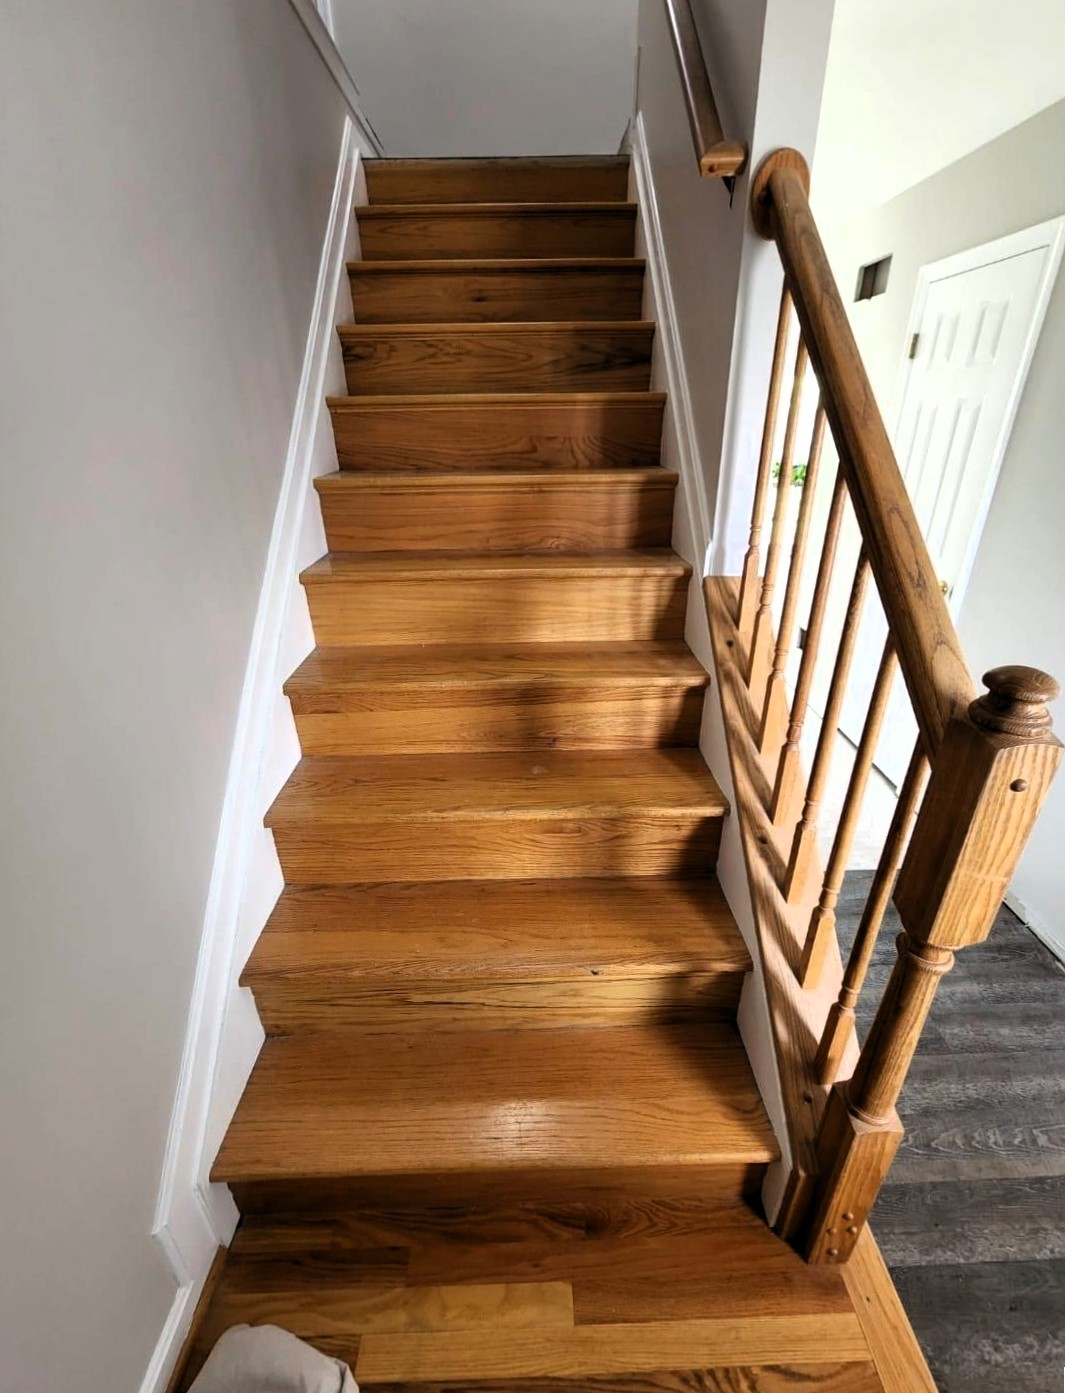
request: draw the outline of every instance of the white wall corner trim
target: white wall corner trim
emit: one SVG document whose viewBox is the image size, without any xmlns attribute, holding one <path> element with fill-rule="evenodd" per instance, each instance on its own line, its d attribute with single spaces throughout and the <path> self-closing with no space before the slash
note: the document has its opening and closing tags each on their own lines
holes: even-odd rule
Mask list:
<svg viewBox="0 0 1065 1393">
<path fill-rule="evenodd" d="M 333 35 L 333 21 L 331 0 L 325 0 L 322 7 L 313 0 L 288 0 L 349 108 L 363 155 L 384 156 L 384 149 L 380 139 L 364 109 L 360 92 L 337 47 Z"/>
<path fill-rule="evenodd" d="M 685 504 L 697 549 L 696 568 L 701 574 L 710 545 L 710 517 L 705 482 L 699 464 L 699 456 L 689 384 L 689 375 L 677 326 L 676 304 L 666 257 L 658 204 L 648 150 L 642 113 L 637 113 L 630 130 L 631 159 L 642 229 L 646 245 L 646 259 L 656 311 L 656 329 L 662 348 L 667 380 L 667 410 L 672 416 L 677 439 L 681 480 Z"/>
<path fill-rule="evenodd" d="M 179 1287 L 141 1385 L 140 1393 L 159 1393 L 168 1378 L 218 1246 L 229 1242 L 238 1216 L 227 1188 L 208 1183 L 209 1157 L 204 1154 L 207 1124 L 219 1063 L 227 1000 L 239 969 L 234 950 L 258 817 L 260 777 L 281 680 L 279 661 L 287 608 L 297 570 L 298 554 L 328 360 L 334 334 L 338 296 L 349 247 L 361 153 L 354 123 L 349 116 L 344 123 L 337 171 L 283 473 L 252 636 L 229 767 L 181 1063 L 152 1231 Z"/>
</svg>

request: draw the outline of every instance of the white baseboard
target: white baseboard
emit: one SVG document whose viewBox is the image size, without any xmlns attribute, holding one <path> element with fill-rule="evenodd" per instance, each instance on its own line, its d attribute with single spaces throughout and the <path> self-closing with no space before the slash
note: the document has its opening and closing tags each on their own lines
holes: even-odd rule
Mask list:
<svg viewBox="0 0 1065 1393">
<path fill-rule="evenodd" d="M 329 420 L 323 404 L 328 368 L 335 379 L 338 368 L 334 329 L 338 318 L 348 318 L 346 306 L 337 314 L 345 264 L 354 242 L 353 212 L 361 158 L 353 122 L 347 118 L 342 135 L 337 172 L 283 474 L 245 674 L 207 903 L 182 1059 L 152 1230 L 179 1287 L 141 1385 L 141 1393 L 159 1393 L 169 1376 L 218 1246 L 229 1242 L 238 1216 L 227 1187 L 209 1184 L 210 1143 L 231 1005 L 242 960 L 238 953 L 243 905 L 252 900 L 264 920 L 263 897 L 255 895 L 260 863 L 253 860 L 257 831 L 261 832 L 263 779 L 290 642 L 286 643 L 286 625 L 301 622 L 292 600 L 300 598 L 297 573 L 316 456 L 325 448 L 319 426 Z M 263 1035 L 245 1027 L 234 1033 L 241 1043 L 224 1062 L 230 1093 L 234 1076 L 249 1073 Z"/>
<path fill-rule="evenodd" d="M 1039 915 L 1035 913 L 1011 890 L 1005 895 L 1005 905 L 1025 924 L 1059 961 L 1065 964 L 1065 938 L 1061 927 L 1053 927 Z"/>
<path fill-rule="evenodd" d="M 666 254 L 642 113 L 637 113 L 630 129 L 631 163 L 650 290 L 656 309 L 656 346 L 660 348 L 668 398 L 667 412 L 674 432 L 676 461 L 680 479 L 684 510 L 690 525 L 695 555 L 688 558 L 700 576 L 705 572 L 705 561 L 710 547 L 710 519 L 705 482 L 699 463 L 699 455 L 689 383 L 689 375 L 677 326 L 678 316 Z"/>
</svg>

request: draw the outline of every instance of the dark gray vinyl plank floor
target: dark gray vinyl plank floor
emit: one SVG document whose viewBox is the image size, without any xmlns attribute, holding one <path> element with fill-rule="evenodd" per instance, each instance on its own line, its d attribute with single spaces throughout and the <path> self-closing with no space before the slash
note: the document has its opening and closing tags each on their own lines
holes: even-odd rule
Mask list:
<svg viewBox="0 0 1065 1393">
<path fill-rule="evenodd" d="M 954 970 L 944 979 L 898 1110 L 908 1131 L 873 1215 L 873 1228 L 941 1393 L 1060 1393 L 1065 1365 L 1065 969 L 1025 926 L 1004 907 L 989 942 L 958 954 Z M 883 928 L 858 1019 L 863 1035 L 892 964 L 898 920 L 890 916 Z M 841 940 L 846 952 L 860 915 L 871 873 L 849 874 L 837 913 Z"/>
</svg>

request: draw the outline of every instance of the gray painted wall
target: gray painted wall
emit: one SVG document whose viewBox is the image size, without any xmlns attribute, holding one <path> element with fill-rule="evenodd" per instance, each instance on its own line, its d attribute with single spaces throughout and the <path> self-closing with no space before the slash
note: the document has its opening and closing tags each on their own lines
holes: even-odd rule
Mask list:
<svg viewBox="0 0 1065 1393">
<path fill-rule="evenodd" d="M 331 0 L 337 44 L 364 98 L 365 109 L 390 156 L 442 156 L 616 153 L 632 109 L 637 0 L 400 0 Z"/>
<path fill-rule="evenodd" d="M 150 1234 L 247 655 L 298 385 L 345 116 L 337 93 L 287 0 L 185 0 L 177 4 L 15 2 L 5 6 L 0 66 L 0 179 L 6 192 L 0 227 L 0 418 L 3 440 L 0 613 L 5 669 L 0 735 L 4 965 L 0 977 L 3 1138 L 0 1148 L 0 1386 L 22 1393 L 130 1393 L 139 1386 L 176 1289 Z"/>
<path fill-rule="evenodd" d="M 883 296 L 851 306 L 852 322 L 885 418 L 891 420 L 896 403 L 905 334 L 920 266 L 1065 213 L 1065 102 L 1060 102 L 904 193 L 870 215 L 825 233 L 829 254 L 844 294 L 853 293 L 858 266 L 890 253 L 893 258 L 888 289 Z M 1038 666 L 1065 680 L 1065 547 L 1062 540 L 1065 500 L 1065 276 L 1058 277 L 1020 406 L 959 623 L 961 637 L 976 678 L 992 666 L 1015 661 Z M 1054 940 L 1065 957 L 1065 776 L 1058 779 L 1012 886 L 1037 929 Z M 1060 732 L 1065 731 L 1065 701 L 1052 708 Z"/>
</svg>

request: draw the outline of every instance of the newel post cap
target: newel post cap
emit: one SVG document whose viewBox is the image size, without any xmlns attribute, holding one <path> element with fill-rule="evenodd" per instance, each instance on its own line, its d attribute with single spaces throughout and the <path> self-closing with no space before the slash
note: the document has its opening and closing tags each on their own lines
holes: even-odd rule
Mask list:
<svg viewBox="0 0 1065 1393">
<path fill-rule="evenodd" d="M 992 731 L 1024 737 L 1045 735 L 1050 732 L 1053 724 L 1046 704 L 1060 696 L 1061 687 L 1054 678 L 1041 670 L 1021 665 L 1008 665 L 993 669 L 984 675 L 983 682 L 989 690 L 970 705 L 969 714 L 975 724 Z"/>
</svg>

